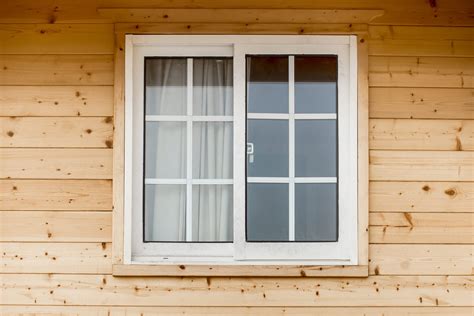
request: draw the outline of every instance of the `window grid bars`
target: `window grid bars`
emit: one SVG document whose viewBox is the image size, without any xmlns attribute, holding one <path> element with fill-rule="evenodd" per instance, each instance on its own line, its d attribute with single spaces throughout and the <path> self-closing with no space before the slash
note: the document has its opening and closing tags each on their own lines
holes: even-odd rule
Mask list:
<svg viewBox="0 0 474 316">
<path fill-rule="evenodd" d="M 295 120 L 294 116 L 295 110 L 295 95 L 294 86 L 295 82 L 294 69 L 294 64 L 295 56 L 289 56 L 288 59 L 289 91 L 289 159 L 289 222 L 289 241 L 295 241 L 295 183 L 294 179 L 295 175 L 295 163 L 294 159 L 295 147 Z"/>
<path fill-rule="evenodd" d="M 192 149 L 193 128 L 192 123 L 193 101 L 193 58 L 187 58 L 187 115 L 186 119 L 187 137 L 186 157 L 187 161 L 186 174 L 186 214 L 185 218 L 186 224 L 186 232 L 185 237 L 188 242 L 192 241 L 192 212 L 193 214 L 192 205 L 192 159 Z"/>
</svg>

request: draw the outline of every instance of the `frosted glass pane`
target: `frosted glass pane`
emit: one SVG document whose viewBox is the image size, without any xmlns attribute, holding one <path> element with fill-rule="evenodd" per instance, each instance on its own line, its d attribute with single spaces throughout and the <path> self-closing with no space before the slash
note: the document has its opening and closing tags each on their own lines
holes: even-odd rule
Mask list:
<svg viewBox="0 0 474 316">
<path fill-rule="evenodd" d="M 178 58 L 155 57 L 151 58 L 145 58 L 145 113 L 148 115 L 186 115 L 187 95 L 186 89 L 187 79 L 187 60 L 184 58 Z"/>
<path fill-rule="evenodd" d="M 228 242 L 233 240 L 233 192 L 232 185 L 193 185 L 193 236 L 192 240 L 196 242 L 206 241 L 207 242 Z"/>
<path fill-rule="evenodd" d="M 337 113 L 337 56 L 295 56 L 295 113 Z"/>
<path fill-rule="evenodd" d="M 185 228 L 186 190 L 185 185 L 145 185 L 144 199 L 145 213 L 145 241 L 185 241 Z"/>
<path fill-rule="evenodd" d="M 288 177 L 289 159 L 289 143 L 288 120 L 261 120 L 249 119 L 247 122 L 247 142 L 253 144 L 254 148 L 254 152 L 253 157 L 247 155 L 247 175 L 250 177 Z"/>
<path fill-rule="evenodd" d="M 233 111 L 233 62 L 232 58 L 222 58 L 193 58 L 193 115 L 232 115 Z"/>
<path fill-rule="evenodd" d="M 288 113 L 289 104 L 288 77 L 288 57 L 272 56 L 250 56 L 246 58 L 247 68 L 247 103 L 248 113 Z"/>
<path fill-rule="evenodd" d="M 337 231 L 337 184 L 295 184 L 295 237 L 296 241 L 337 241 L 338 236 Z"/>
<path fill-rule="evenodd" d="M 296 120 L 295 125 L 295 173 L 297 177 L 337 177 L 337 138 L 336 131 L 337 125 L 335 120 Z"/>
<path fill-rule="evenodd" d="M 186 123 L 180 122 L 146 122 L 145 127 L 145 177 L 150 178 L 186 178 Z"/>
<path fill-rule="evenodd" d="M 193 178 L 206 179 L 214 179 L 218 178 L 231 179 L 233 172 L 233 124 L 230 122 L 194 122 L 193 125 Z"/>
<path fill-rule="evenodd" d="M 289 241 L 289 215 L 288 211 L 289 195 L 288 184 L 247 183 L 247 241 Z"/>
</svg>

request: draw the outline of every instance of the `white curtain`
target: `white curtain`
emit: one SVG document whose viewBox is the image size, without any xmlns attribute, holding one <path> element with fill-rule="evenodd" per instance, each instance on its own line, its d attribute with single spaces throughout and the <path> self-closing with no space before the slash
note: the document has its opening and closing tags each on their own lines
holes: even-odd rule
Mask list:
<svg viewBox="0 0 474 316">
<path fill-rule="evenodd" d="M 185 179 L 187 154 L 186 149 L 186 122 L 147 122 L 146 135 L 145 176 L 149 178 L 168 179 Z M 154 241 L 186 241 L 186 185 L 174 185 L 147 185 L 145 192 L 145 228 L 147 240 Z M 147 59 L 146 70 L 146 113 L 158 115 L 186 115 L 186 59 L 172 58 Z M 192 175 L 194 179 L 232 179 L 232 122 L 193 122 L 193 148 L 192 152 L 193 168 Z M 193 61 L 193 115 L 232 115 L 232 59 L 196 58 Z M 232 241 L 232 185 L 193 185 L 193 214 L 192 241 Z"/>
</svg>

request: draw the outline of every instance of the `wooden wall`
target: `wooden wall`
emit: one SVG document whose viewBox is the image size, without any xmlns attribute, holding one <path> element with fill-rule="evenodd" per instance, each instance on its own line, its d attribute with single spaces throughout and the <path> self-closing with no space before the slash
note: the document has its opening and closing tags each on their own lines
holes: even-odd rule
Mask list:
<svg viewBox="0 0 474 316">
<path fill-rule="evenodd" d="M 0 314 L 123 315 L 179 314 L 202 315 L 280 314 L 357 315 L 472 315 L 473 296 L 474 148 L 474 105 L 473 98 L 474 52 L 472 6 L 468 1 L 335 1 L 317 2 L 308 0 L 282 1 L 210 1 L 174 0 L 160 1 L 161 7 L 190 8 L 324 8 L 383 8 L 387 13 L 369 26 L 370 142 L 370 278 L 158 278 L 115 278 L 111 275 L 113 104 L 113 79 L 114 25 L 96 13 L 96 7 L 126 7 L 132 0 L 80 1 L 26 1 L 2 1 L 0 12 L 0 203 Z M 269 32 L 287 27 L 296 34 L 301 27 L 297 24 L 285 25 L 283 16 L 280 24 L 238 23 L 222 25 L 195 23 L 189 28 L 196 32 L 221 28 Z M 152 1 L 138 0 L 133 6 L 148 7 Z"/>
</svg>

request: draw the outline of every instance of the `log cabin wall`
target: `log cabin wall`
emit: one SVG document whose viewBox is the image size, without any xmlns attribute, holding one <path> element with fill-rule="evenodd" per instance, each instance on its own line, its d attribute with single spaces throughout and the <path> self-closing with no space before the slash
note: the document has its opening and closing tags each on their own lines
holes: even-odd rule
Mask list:
<svg viewBox="0 0 474 316">
<path fill-rule="evenodd" d="M 132 0 L 38 1 L 7 1 L 0 3 L 0 302 L 0 314 L 106 315 L 195 314 L 206 315 L 277 314 L 360 315 L 472 315 L 473 283 L 474 124 L 473 79 L 474 69 L 473 6 L 469 1 L 430 0 L 364 1 L 269 1 L 164 0 L 153 3 L 147 0 L 132 1 L 134 7 L 156 7 L 184 9 L 191 17 L 195 9 L 296 9 L 323 8 L 346 9 L 384 9 L 386 14 L 373 20 L 368 27 L 370 120 L 370 163 L 369 278 L 145 277 L 116 278 L 112 276 L 112 180 L 114 52 L 114 24 L 96 12 L 99 7 L 128 7 Z M 281 15 L 281 23 L 248 22 L 231 14 L 232 22 L 171 22 L 193 33 L 209 33 L 213 29 L 228 29 L 230 33 L 298 33 L 312 26 L 289 23 Z M 342 29 L 350 30 L 355 26 L 343 24 Z M 164 30 L 171 25 L 165 21 Z"/>
</svg>

